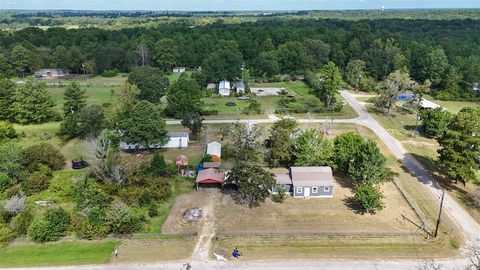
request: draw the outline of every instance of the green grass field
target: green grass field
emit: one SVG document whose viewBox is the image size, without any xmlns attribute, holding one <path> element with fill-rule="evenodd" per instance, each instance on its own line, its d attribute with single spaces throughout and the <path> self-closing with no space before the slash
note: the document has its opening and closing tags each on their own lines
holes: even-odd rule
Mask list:
<svg viewBox="0 0 480 270">
<path fill-rule="evenodd" d="M 0 267 L 15 267 L 38 266 L 70 265 L 87 264 L 97 264 L 109 262 L 112 252 L 119 242 L 114 240 L 107 240 L 103 241 L 69 241 L 53 243 L 39 244 L 14 244 L 0 248 Z"/>
<path fill-rule="evenodd" d="M 476 107 L 480 106 L 480 103 L 476 102 L 462 101 L 449 101 L 435 100 L 427 97 L 427 99 L 428 99 L 444 108 L 448 111 L 452 113 L 457 113 L 462 109 L 466 107 Z"/>
<path fill-rule="evenodd" d="M 117 98 L 114 92 L 114 87 L 100 87 L 94 86 L 96 87 L 81 87 L 86 90 L 87 104 L 94 104 L 101 105 L 105 103 L 112 103 L 116 102 Z M 64 101 L 63 98 L 65 87 L 49 87 L 47 90 L 53 98 L 55 105 L 56 103 L 55 110 L 56 110 L 61 112 Z"/>
</svg>

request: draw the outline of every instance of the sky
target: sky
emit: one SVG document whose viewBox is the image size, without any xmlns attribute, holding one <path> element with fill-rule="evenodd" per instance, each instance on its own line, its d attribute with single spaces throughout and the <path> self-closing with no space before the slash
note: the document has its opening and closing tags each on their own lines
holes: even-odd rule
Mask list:
<svg viewBox="0 0 480 270">
<path fill-rule="evenodd" d="M 480 8 L 480 0 L 0 0 L 0 9 L 61 9 L 84 10 L 163 10 L 196 11 L 241 10 L 308 10 L 312 9 L 323 10 L 354 9 L 378 9 L 383 6 L 387 9 L 422 8 Z"/>
</svg>

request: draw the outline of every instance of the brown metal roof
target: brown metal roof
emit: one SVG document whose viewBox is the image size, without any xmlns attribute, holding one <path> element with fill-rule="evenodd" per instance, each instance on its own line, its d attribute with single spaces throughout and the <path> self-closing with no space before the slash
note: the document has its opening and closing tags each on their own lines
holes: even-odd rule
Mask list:
<svg viewBox="0 0 480 270">
<path fill-rule="evenodd" d="M 209 168 L 198 172 L 196 179 L 196 183 L 224 183 L 225 179 L 225 172 L 222 170 L 217 169 L 213 168 Z"/>
<path fill-rule="evenodd" d="M 333 178 L 332 171 L 331 167 L 325 166 L 320 167 L 291 167 L 290 170 L 291 170 L 292 182 L 294 186 L 333 186 L 334 179 Z"/>
</svg>

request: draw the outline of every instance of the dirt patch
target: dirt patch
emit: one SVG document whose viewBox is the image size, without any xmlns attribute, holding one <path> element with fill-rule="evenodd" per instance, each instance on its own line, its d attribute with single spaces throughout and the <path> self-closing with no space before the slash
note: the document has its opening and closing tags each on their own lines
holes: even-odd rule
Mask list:
<svg viewBox="0 0 480 270">
<path fill-rule="evenodd" d="M 208 193 L 204 191 L 200 190 L 200 191 L 183 194 L 177 197 L 174 204 L 171 209 L 169 215 L 164 223 L 162 227 L 162 233 L 197 233 L 203 224 L 204 220 L 202 219 L 198 221 L 190 222 L 184 219 L 184 214 L 187 209 L 196 208 L 204 209 L 207 204 L 208 197 Z"/>
</svg>

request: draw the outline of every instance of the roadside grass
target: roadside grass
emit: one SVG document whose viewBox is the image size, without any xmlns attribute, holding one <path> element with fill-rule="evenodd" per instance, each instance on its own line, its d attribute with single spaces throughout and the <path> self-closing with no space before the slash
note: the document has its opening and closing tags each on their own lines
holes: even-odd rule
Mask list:
<svg viewBox="0 0 480 270">
<path fill-rule="evenodd" d="M 40 266 L 78 265 L 81 264 L 101 264 L 109 262 L 112 253 L 119 241 L 115 240 L 105 240 L 103 241 L 64 241 L 52 243 L 40 244 L 11 244 L 5 247 L 0 247 L 0 267 L 17 267 Z"/>
<path fill-rule="evenodd" d="M 311 95 L 311 88 L 306 84 L 302 81 L 289 81 L 287 82 L 283 82 L 261 83 L 256 83 L 252 85 L 250 85 L 250 87 L 259 88 L 263 87 L 286 88 L 290 95 L 292 91 L 297 94 L 301 96 L 306 96 Z"/>
<path fill-rule="evenodd" d="M 426 95 L 425 98 L 441 106 L 450 112 L 455 114 L 459 112 L 462 109 L 466 107 L 476 107 L 480 106 L 480 103 L 476 102 L 464 101 L 447 101 L 437 100 L 432 97 L 433 96 Z"/>
<path fill-rule="evenodd" d="M 249 104 L 249 101 L 244 100 L 240 100 L 236 97 L 227 97 L 214 96 L 207 98 L 202 99 L 205 103 L 204 109 L 209 110 L 214 110 L 219 111 L 217 115 L 206 116 L 205 119 L 258 119 L 266 118 L 268 114 L 274 114 L 277 104 L 281 97 L 276 96 L 258 97 L 251 97 L 255 99 L 260 102 L 263 113 L 258 115 L 256 114 L 247 115 L 243 113 L 243 109 Z M 236 106 L 227 106 L 227 102 L 235 102 Z"/>
</svg>

